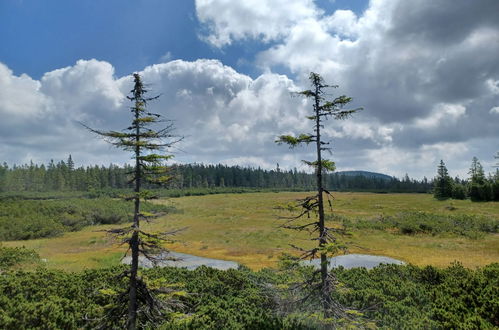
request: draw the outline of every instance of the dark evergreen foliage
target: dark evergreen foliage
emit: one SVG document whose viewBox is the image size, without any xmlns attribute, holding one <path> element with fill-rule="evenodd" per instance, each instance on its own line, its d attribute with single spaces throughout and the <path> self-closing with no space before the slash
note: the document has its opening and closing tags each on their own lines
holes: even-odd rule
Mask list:
<svg viewBox="0 0 499 330">
<path fill-rule="evenodd" d="M 467 269 L 457 263 L 447 268 L 384 265 L 371 270 L 360 268 L 347 270 L 342 268 L 336 270 L 337 277 L 344 284 L 341 290 L 335 291 L 335 299 L 363 313 L 363 320 L 356 324 L 343 323 L 339 319 L 336 328 L 438 329 L 490 329 L 499 327 L 498 307 L 499 287 L 499 263 L 476 269 Z M 253 272 L 246 269 L 223 271 L 202 267 L 193 271 L 175 268 L 161 268 L 145 270 L 143 276 L 151 285 L 180 286 L 192 294 L 186 295 L 180 291 L 170 294 L 183 305 L 173 306 L 159 323 L 153 324 L 145 321 L 144 328 L 165 329 L 316 329 L 320 328 L 313 316 L 307 316 L 305 312 L 316 306 L 302 306 L 298 310 L 285 303 L 290 300 L 289 291 L 280 290 L 298 278 L 310 274 L 311 269 L 297 268 L 292 272 L 284 273 L 266 269 L 259 272 Z M 95 328 L 101 324 L 101 320 L 116 294 L 124 289 L 128 283 L 116 278 L 126 267 L 69 273 L 41 268 L 33 272 L 15 271 L 4 271 L 0 277 L 0 329 L 66 329 Z M 108 320 L 105 329 L 122 329 L 120 322 Z"/>
<path fill-rule="evenodd" d="M 22 266 L 25 264 L 36 263 L 40 261 L 39 255 L 33 250 L 27 249 L 23 247 L 5 247 L 0 244 L 0 273 L 15 266 Z"/>
<path fill-rule="evenodd" d="M 490 174 L 486 177 L 483 167 L 477 158 L 473 157 L 471 166 L 468 173 L 470 176 L 468 180 L 460 180 L 457 176 L 454 180 L 450 177 L 443 161 L 441 159 L 438 169 L 437 176 L 434 181 L 434 187 L 433 191 L 435 198 L 443 200 L 450 198 L 457 199 L 463 199 L 470 198 L 473 202 L 490 201 L 499 201 L 499 169 L 496 169 L 494 175 Z"/>
<path fill-rule="evenodd" d="M 108 189 L 133 189 L 132 184 L 128 183 L 132 167 L 126 164 L 122 166 L 115 165 L 78 167 L 71 170 L 63 160 L 57 163 L 51 162 L 49 166 L 35 164 L 15 165 L 10 167 L 5 164 L 0 167 L 0 192 L 22 192 L 26 191 L 35 192 L 64 191 L 96 191 Z M 267 170 L 237 166 L 193 164 L 178 164 L 170 166 L 170 173 L 173 177 L 172 181 L 165 185 L 169 189 L 213 188 L 236 187 L 241 187 L 271 189 L 284 189 L 309 190 L 313 189 L 315 182 L 315 175 L 295 170 Z M 393 177 L 388 178 L 361 174 L 341 173 L 324 174 L 324 185 L 328 190 L 343 191 L 402 192 L 408 192 L 427 193 L 433 188 L 432 182 L 426 179 L 418 180 L 405 178 L 401 180 Z M 160 187 L 145 182 L 143 186 L 148 189 L 156 189 Z M 54 185 L 53 177 L 59 177 L 58 181 Z"/>
<path fill-rule="evenodd" d="M 494 176 L 490 175 L 489 174 L 489 178 L 486 178 L 483 167 L 480 163 L 476 157 L 473 157 L 471 166 L 469 171 L 470 177 L 468 184 L 468 195 L 472 201 L 488 201 L 499 200 L 499 171 L 496 170 Z"/>
<path fill-rule="evenodd" d="M 475 239 L 483 238 L 484 234 L 495 234 L 499 233 L 499 218 L 495 217 L 488 217 L 476 215 L 442 215 L 425 212 L 402 212 L 392 216 L 378 216 L 374 218 L 351 220 L 347 218 L 336 216 L 335 220 L 342 222 L 345 227 L 349 228 L 383 230 L 392 233 L 398 233 L 406 235 L 425 234 L 433 235 L 448 234 Z"/>
<path fill-rule="evenodd" d="M 466 188 L 464 184 L 459 183 L 455 182 L 452 186 L 452 198 L 455 199 L 462 200 L 466 199 Z"/>
<path fill-rule="evenodd" d="M 58 236 L 65 232 L 81 230 L 84 226 L 103 224 L 118 224 L 132 221 L 133 217 L 130 211 L 133 204 L 129 201 L 106 197 L 100 197 L 91 199 L 81 198 L 46 199 L 6 198 L 0 200 L 0 240 L 4 241 L 15 240 L 23 240 Z M 149 203 L 142 203 L 143 211 L 157 215 L 173 211 L 171 207 Z"/>
<path fill-rule="evenodd" d="M 453 189 L 453 185 L 452 178 L 448 175 L 448 171 L 442 159 L 438 167 L 437 176 L 434 180 L 435 184 L 433 193 L 435 198 L 443 200 L 443 199 L 447 199 L 452 197 Z"/>
</svg>

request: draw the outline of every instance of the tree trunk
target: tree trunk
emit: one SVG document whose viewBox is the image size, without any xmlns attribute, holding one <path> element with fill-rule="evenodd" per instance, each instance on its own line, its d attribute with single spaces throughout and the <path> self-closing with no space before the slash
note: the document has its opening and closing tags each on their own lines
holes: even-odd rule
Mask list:
<svg viewBox="0 0 499 330">
<path fill-rule="evenodd" d="M 139 232 L 140 196 L 139 196 L 141 185 L 141 175 L 140 162 L 139 158 L 141 154 L 141 150 L 139 145 L 140 139 L 140 127 L 137 123 L 135 134 L 136 147 L 135 145 L 135 158 L 136 162 L 135 167 L 135 198 L 133 228 L 132 236 L 130 242 L 130 246 L 132 254 L 132 258 L 130 276 L 129 301 L 128 316 L 128 322 L 127 326 L 129 330 L 136 330 L 137 312 L 138 307 L 137 298 L 137 277 L 139 258 Z M 138 120 L 139 116 L 139 105 L 137 100 L 135 107 L 135 119 Z"/>
<path fill-rule="evenodd" d="M 316 173 L 317 179 L 318 208 L 319 216 L 319 231 L 320 235 L 319 242 L 319 247 L 323 247 L 327 242 L 325 235 L 325 220 L 323 196 L 322 164 L 322 159 L 321 150 L 322 152 L 320 129 L 321 125 L 320 121 L 319 102 L 319 87 L 316 83 L 315 98 L 316 130 L 317 165 Z M 321 265 L 320 269 L 321 275 L 321 295 L 324 311 L 324 316 L 329 318 L 330 303 L 328 273 L 328 265 L 327 254 L 322 251 L 320 255 L 321 261 Z"/>
<path fill-rule="evenodd" d="M 130 276 L 129 289 L 129 300 L 128 317 L 128 321 L 127 328 L 131 330 L 136 330 L 137 310 L 137 277 L 139 256 L 138 241 L 138 232 L 134 231 L 130 242 L 132 253 L 132 259 Z"/>
</svg>

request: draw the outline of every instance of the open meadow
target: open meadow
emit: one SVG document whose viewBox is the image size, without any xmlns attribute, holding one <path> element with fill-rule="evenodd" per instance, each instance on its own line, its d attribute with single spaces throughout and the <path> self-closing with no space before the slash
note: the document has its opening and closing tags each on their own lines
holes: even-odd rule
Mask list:
<svg viewBox="0 0 499 330">
<path fill-rule="evenodd" d="M 388 256 L 420 266 L 427 265 L 446 267 L 456 260 L 468 267 L 473 268 L 499 261 L 499 202 L 474 203 L 468 200 L 456 200 L 438 201 L 428 194 L 399 194 L 343 193 L 333 193 L 332 210 L 328 210 L 328 226 L 340 226 L 345 224 L 352 235 L 343 239 L 349 247 L 349 253 L 359 253 Z M 307 247 L 311 245 L 308 234 L 280 228 L 286 217 L 297 213 L 285 209 L 295 201 L 308 195 L 302 192 L 223 194 L 161 199 L 155 202 L 175 207 L 175 211 L 157 218 L 143 227 L 149 231 L 162 231 L 180 228 L 186 228 L 173 238 L 178 241 L 168 246 L 172 250 L 204 257 L 235 261 L 254 269 L 275 266 L 283 253 L 298 254 L 289 244 Z M 18 241 L 3 242 L 3 246 L 24 246 L 37 251 L 48 267 L 74 271 L 89 268 L 99 268 L 118 264 L 125 248 L 107 236 L 102 230 L 114 228 L 120 225 L 96 225 L 86 227 L 79 231 L 67 232 L 58 237 Z"/>
</svg>

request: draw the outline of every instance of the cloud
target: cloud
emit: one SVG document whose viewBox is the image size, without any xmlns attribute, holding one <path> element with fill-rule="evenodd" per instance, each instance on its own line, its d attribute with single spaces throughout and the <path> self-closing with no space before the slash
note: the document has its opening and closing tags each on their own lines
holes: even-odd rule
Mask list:
<svg viewBox="0 0 499 330">
<path fill-rule="evenodd" d="M 425 129 L 429 129 L 441 127 L 443 125 L 457 122 L 460 118 L 464 116 L 466 112 L 466 107 L 460 104 L 437 104 L 434 109 L 430 115 L 424 118 L 417 118 L 414 123 L 414 127 Z"/>
<path fill-rule="evenodd" d="M 115 82 L 114 71 L 113 66 L 109 63 L 93 59 L 88 61 L 80 60 L 73 66 L 55 70 L 44 74 L 40 82 L 40 92 L 47 96 L 50 96 L 52 106 L 58 109 L 63 109 L 68 115 L 72 114 L 73 120 L 80 119 L 78 116 L 92 114 L 99 110 L 103 114 L 107 113 L 104 109 L 113 111 L 120 108 L 124 100 L 124 95 L 119 89 Z"/>
<path fill-rule="evenodd" d="M 242 1 L 220 0 L 196 0 L 196 11 L 199 21 L 205 25 L 208 33 L 203 36 L 206 41 L 217 47 L 222 47 L 231 44 L 234 40 L 249 39 L 261 39 L 266 42 L 280 38 L 287 33 L 287 29 L 293 26 L 300 21 L 316 15 L 316 9 L 313 5 L 313 0 L 252 0 Z"/>
<path fill-rule="evenodd" d="M 303 116 L 306 110 L 306 103 L 301 99 L 290 97 L 290 92 L 297 89 L 293 82 L 285 76 L 274 74 L 264 74 L 254 79 L 240 73 L 216 60 L 199 60 L 192 62 L 177 60 L 168 63 L 155 65 L 146 68 L 141 72 L 144 80 L 150 83 L 155 92 L 161 93 L 161 98 L 150 105 L 153 110 L 160 111 L 170 118 L 174 120 L 179 132 L 186 137 L 181 149 L 186 151 L 185 155 L 179 154 L 179 158 L 186 158 L 200 162 L 217 162 L 251 156 L 260 158 L 262 163 L 265 158 L 279 159 L 281 152 L 277 152 L 273 142 L 276 136 L 283 131 L 303 127 Z M 119 83 L 124 84 L 129 79 L 121 79 Z M 123 91 L 130 87 L 122 87 Z"/>
<path fill-rule="evenodd" d="M 499 80 L 488 79 L 486 82 L 487 85 L 490 90 L 493 94 L 499 94 Z"/>
<path fill-rule="evenodd" d="M 158 112 L 173 120 L 178 133 L 186 137 L 176 151 L 177 161 L 251 165 L 271 168 L 278 162 L 282 168 L 301 167 L 301 160 L 313 157 L 309 148 L 288 149 L 273 143 L 277 135 L 310 132 L 312 123 L 304 119 L 311 108 L 307 101 L 291 93 L 309 87 L 307 78 L 310 71 L 317 71 L 330 83 L 338 83 L 341 87 L 331 90 L 332 95 L 346 94 L 355 97 L 351 107 L 362 106 L 366 109 L 345 122 L 332 120 L 325 123 L 324 138 L 331 141 L 332 156 L 340 169 L 364 169 L 398 175 L 433 176 L 438 162 L 443 158 L 451 172 L 465 176 L 469 160 L 476 155 L 485 164 L 497 152 L 499 88 L 499 21 L 494 19 L 499 3 L 493 0 L 438 2 L 427 0 L 406 1 L 372 0 L 365 12 L 357 14 L 346 9 L 328 13 L 312 0 L 262 1 L 196 0 L 196 14 L 202 26 L 202 38 L 213 46 L 223 48 L 235 43 L 260 42 L 264 50 L 256 54 L 253 65 L 258 65 L 262 73 L 254 77 L 243 74 L 217 60 L 172 61 L 168 52 L 160 63 L 143 68 L 140 72 L 151 91 L 151 96 L 161 94 L 158 100 L 149 104 L 152 111 Z M 112 63 L 95 60 L 79 60 L 74 65 L 45 73 L 39 81 L 26 75 L 16 75 L 5 65 L 0 63 L 0 137 L 2 141 L 0 157 L 9 163 L 66 158 L 70 152 L 77 162 L 103 164 L 128 162 L 131 156 L 108 145 L 81 127 L 78 120 L 98 129 L 121 129 L 129 123 L 129 103 L 125 97 L 133 86 L 130 77 L 116 77 Z"/>
<path fill-rule="evenodd" d="M 50 158 L 64 159 L 71 153 L 76 154 L 87 163 L 108 163 L 113 159 L 109 154 L 109 147 L 105 143 L 90 136 L 77 121 L 82 119 L 90 124 L 98 124 L 116 117 L 116 111 L 121 107 L 123 96 L 117 87 L 113 75 L 114 71 L 110 64 L 93 60 L 87 61 L 80 60 L 74 66 L 48 72 L 39 80 L 34 80 L 26 75 L 16 76 L 5 65 L 0 63 L 0 81 L 2 81 L 0 113 L 2 120 L 0 124 L 0 136 L 3 146 L 0 152 L 0 158 L 10 163 L 24 163 L 30 161 L 47 162 Z"/>
<path fill-rule="evenodd" d="M 46 99 L 40 89 L 40 82 L 32 79 L 28 76 L 24 74 L 20 76 L 14 76 L 12 71 L 5 65 L 0 62 L 0 83 L 2 87 L 0 90 L 0 112 L 2 115 L 2 122 L 10 124 L 18 120 L 22 120 L 32 118 L 36 118 L 50 110 Z"/>
<path fill-rule="evenodd" d="M 160 57 L 160 61 L 165 63 L 171 61 L 173 58 L 173 56 L 171 52 L 169 51 L 164 54 L 164 55 Z"/>
<path fill-rule="evenodd" d="M 233 164 L 238 159 L 242 165 L 274 167 L 278 161 L 285 167 L 296 165 L 287 161 L 289 150 L 275 146 L 274 141 L 278 134 L 298 128 L 306 128 L 302 119 L 309 108 L 303 99 L 290 97 L 290 92 L 298 89 L 288 77 L 275 74 L 265 74 L 254 79 L 240 73 L 216 60 L 200 60 L 192 62 L 177 60 L 144 68 L 140 73 L 151 91 L 151 96 L 162 95 L 157 101 L 149 103 L 149 109 L 173 120 L 178 134 L 186 137 L 175 151 L 180 162 L 200 162 Z M 17 78 L 4 64 L 0 68 L 0 80 L 6 83 L 2 92 L 7 100 L 0 109 L 0 116 L 11 119 L 0 123 L 0 136 L 5 143 L 0 152 L 2 159 L 11 163 L 27 162 L 31 160 L 46 162 L 51 158 L 64 160 L 70 153 L 75 160 L 88 164 L 123 163 L 129 161 L 130 155 L 107 144 L 81 126 L 79 120 L 96 129 L 119 130 L 128 126 L 130 121 L 129 103 L 124 97 L 132 88 L 132 77 L 115 77 L 112 65 L 106 62 L 94 60 L 80 60 L 75 65 L 48 72 L 38 81 L 24 75 Z M 12 95 L 21 96 L 18 103 L 9 100 Z"/>
<path fill-rule="evenodd" d="M 468 145 L 474 141 L 487 141 L 498 137 L 499 119 L 496 108 L 499 103 L 499 20 L 495 17 L 499 9 L 499 2 L 493 0 L 438 2 L 427 0 L 408 1 L 398 0 L 371 0 L 366 11 L 358 14 L 348 10 L 337 10 L 329 14 L 321 9 L 318 2 L 308 3 L 309 9 L 303 17 L 286 21 L 274 20 L 271 31 L 280 31 L 266 49 L 256 54 L 256 62 L 264 72 L 280 71 L 283 67 L 295 76 L 294 82 L 303 88 L 308 85 L 307 76 L 310 71 L 320 72 L 327 82 L 341 84 L 336 92 L 354 96 L 355 105 L 364 105 L 365 111 L 350 121 L 341 123 L 330 123 L 329 133 L 336 138 L 339 153 L 347 151 L 341 144 L 346 143 L 375 158 L 381 150 L 396 150 L 392 153 L 407 154 L 409 158 L 421 159 L 422 146 Z M 241 26 L 229 22 L 223 13 L 237 10 L 241 16 L 244 8 L 226 3 L 227 8 L 215 19 L 211 20 L 208 41 L 230 36 L 231 42 L 243 40 L 249 36 L 267 42 L 270 36 L 261 33 L 259 27 L 244 24 L 244 33 L 240 33 Z M 488 145 L 484 142 L 483 148 L 492 155 L 498 143 Z M 272 17 L 261 14 L 260 19 L 268 22 Z M 382 170 L 386 169 L 372 161 L 373 167 Z M 276 4 L 268 12 L 280 11 Z M 210 3 L 221 5 L 220 1 L 214 0 Z M 249 9 L 250 17 L 255 9 Z M 265 2 L 268 7 L 272 2 Z"/>
</svg>

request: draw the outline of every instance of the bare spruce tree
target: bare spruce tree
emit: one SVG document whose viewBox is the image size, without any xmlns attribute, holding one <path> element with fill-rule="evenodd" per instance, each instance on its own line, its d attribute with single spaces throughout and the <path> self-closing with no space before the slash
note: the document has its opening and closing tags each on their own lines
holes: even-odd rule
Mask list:
<svg viewBox="0 0 499 330">
<path fill-rule="evenodd" d="M 163 242 L 168 241 L 167 237 L 176 232 L 162 233 L 146 233 L 141 228 L 141 221 L 150 218 L 151 214 L 141 211 L 141 201 L 153 197 L 150 191 L 142 189 L 142 185 L 146 182 L 160 184 L 168 182 L 172 178 L 168 174 L 168 168 L 163 163 L 173 157 L 169 154 L 162 154 L 162 151 L 168 150 L 173 144 L 180 140 L 172 134 L 173 127 L 171 122 L 163 120 L 161 114 L 147 112 L 147 103 L 159 97 L 146 97 L 147 90 L 144 85 L 139 74 L 133 74 L 134 84 L 131 95 L 127 97 L 133 104 L 130 108 L 133 116 L 130 126 L 121 131 L 103 131 L 87 128 L 102 137 L 115 146 L 133 154 L 134 166 L 130 183 L 134 183 L 134 193 L 125 198 L 134 202 L 133 222 L 131 227 L 109 230 L 112 234 L 123 237 L 123 242 L 129 245 L 128 251 L 131 255 L 131 269 L 122 275 L 129 277 L 129 284 L 127 292 L 119 296 L 116 308 L 110 313 L 112 318 L 118 319 L 123 316 L 127 317 L 126 325 L 127 329 L 137 329 L 138 311 L 142 312 L 144 320 L 153 321 L 161 314 L 162 304 L 147 287 L 144 281 L 138 276 L 139 256 L 143 256 L 154 263 L 158 261 L 158 255 L 165 251 L 162 246 Z M 128 301 L 127 315 L 123 315 L 122 305 Z M 159 123 L 162 128 L 154 129 Z"/>
<path fill-rule="evenodd" d="M 339 87 L 326 84 L 320 75 L 312 72 L 309 77 L 312 88 L 296 93 L 312 100 L 313 113 L 306 118 L 313 122 L 313 133 L 300 133 L 297 137 L 289 135 L 282 135 L 275 141 L 279 144 L 287 144 L 292 148 L 304 144 L 315 144 L 316 159 L 311 161 L 303 160 L 304 163 L 314 168 L 316 176 L 316 194 L 299 200 L 300 214 L 286 222 L 285 228 L 300 230 L 307 230 L 312 233 L 318 233 L 313 239 L 317 241 L 318 245 L 308 250 L 297 247 L 302 252 L 302 259 L 310 259 L 320 257 L 320 280 L 317 286 L 319 291 L 325 317 L 342 316 L 340 306 L 333 301 L 331 295 L 334 288 L 335 278 L 328 270 L 328 257 L 345 248 L 338 238 L 338 236 L 345 233 L 344 229 L 328 228 L 325 224 L 325 207 L 324 202 L 325 196 L 331 207 L 330 192 L 324 188 L 323 173 L 335 170 L 335 162 L 323 157 L 323 151 L 330 151 L 329 142 L 323 141 L 321 133 L 325 121 L 330 117 L 337 119 L 345 119 L 362 108 L 348 110 L 343 107 L 351 102 L 352 98 L 343 95 L 329 100 L 327 89 Z M 309 218 L 311 214 L 315 216 L 315 220 L 305 224 L 295 224 L 295 221 L 304 217 Z M 314 286 L 313 279 L 309 283 Z"/>
</svg>

